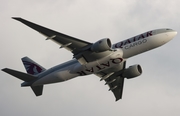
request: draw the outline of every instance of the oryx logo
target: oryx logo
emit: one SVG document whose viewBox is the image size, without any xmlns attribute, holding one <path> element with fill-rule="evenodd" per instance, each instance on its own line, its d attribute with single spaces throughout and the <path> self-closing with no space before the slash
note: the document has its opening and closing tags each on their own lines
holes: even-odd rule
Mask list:
<svg viewBox="0 0 180 116">
<path fill-rule="evenodd" d="M 38 74 L 38 73 L 42 72 L 42 68 L 36 64 L 26 61 L 23 61 L 23 63 L 26 69 L 27 73 L 34 75 Z"/>
</svg>

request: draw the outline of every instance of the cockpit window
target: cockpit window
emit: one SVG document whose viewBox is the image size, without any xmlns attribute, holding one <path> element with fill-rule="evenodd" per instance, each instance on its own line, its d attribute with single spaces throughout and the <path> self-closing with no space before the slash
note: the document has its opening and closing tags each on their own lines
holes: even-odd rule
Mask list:
<svg viewBox="0 0 180 116">
<path fill-rule="evenodd" d="M 168 30 L 173 30 L 171 29 L 165 29 Z"/>
</svg>

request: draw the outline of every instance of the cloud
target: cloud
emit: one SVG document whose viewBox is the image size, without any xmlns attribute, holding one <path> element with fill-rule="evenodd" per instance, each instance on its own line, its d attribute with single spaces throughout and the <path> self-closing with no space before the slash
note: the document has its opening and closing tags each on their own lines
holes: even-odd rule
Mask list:
<svg viewBox="0 0 180 116">
<path fill-rule="evenodd" d="M 0 68 L 8 67 L 23 71 L 25 71 L 20 60 L 21 57 L 28 56 L 48 68 L 71 59 L 72 59 L 72 54 L 63 49 L 59 49 L 59 46 L 51 41 L 45 41 L 45 37 L 20 23 L 9 18 L 13 16 L 19 16 L 44 26 L 87 41 L 94 42 L 101 38 L 108 37 L 114 42 L 120 41 L 149 30 L 154 29 L 168 27 L 180 31 L 179 14 L 180 14 L 179 7 L 180 2 L 177 0 L 172 1 L 168 0 L 167 1 L 155 0 L 157 1 L 147 0 L 140 1 L 134 0 L 119 1 L 95 0 L 90 1 L 84 0 L 70 0 L 52 1 L 48 0 L 44 1 L 24 1 L 20 0 L 14 1 L 4 1 L 0 4 L 1 16 L 0 29 L 1 33 L 0 38 L 0 51 L 1 55 L 0 64 Z M 179 90 L 180 88 L 178 74 L 179 76 L 179 60 L 180 56 L 178 53 L 179 45 L 178 34 L 171 42 L 155 50 L 128 59 L 127 66 L 135 64 L 140 64 L 143 68 L 143 72 L 142 76 L 129 80 L 125 80 L 123 99 L 115 103 L 113 93 L 108 92 L 108 87 L 104 86 L 104 82 L 100 82 L 98 77 L 94 75 L 73 79 L 69 81 L 57 84 L 45 86 L 44 95 L 40 97 L 36 98 L 30 88 L 20 88 L 21 81 L 11 76 L 1 72 L 0 90 L 1 94 L 0 99 L 0 115 L 24 115 L 28 116 L 33 115 L 80 115 L 78 116 L 102 115 L 106 116 L 111 115 L 127 115 L 132 116 L 140 115 L 179 116 L 179 110 L 180 106 L 179 100 L 180 94 Z"/>
</svg>

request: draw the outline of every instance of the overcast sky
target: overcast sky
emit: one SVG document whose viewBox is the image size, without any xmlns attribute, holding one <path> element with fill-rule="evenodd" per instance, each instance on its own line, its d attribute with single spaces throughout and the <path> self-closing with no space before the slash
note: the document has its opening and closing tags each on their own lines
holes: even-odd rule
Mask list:
<svg viewBox="0 0 180 116">
<path fill-rule="evenodd" d="M 160 28 L 171 28 L 180 33 L 180 12 L 179 8 L 180 4 L 180 0 L 52 0 L 6 0 L 1 0 L 0 9 L 0 52 L 1 56 L 0 61 L 0 69 L 7 67 L 26 72 L 20 60 L 23 56 L 28 56 L 46 68 L 48 68 L 72 59 L 72 54 L 64 49 L 59 49 L 59 46 L 51 41 L 45 41 L 45 37 L 21 23 L 10 18 L 13 17 L 21 17 L 49 28 L 78 38 L 90 42 L 95 42 L 100 39 L 107 37 L 111 39 L 112 43 L 118 42 L 147 31 Z M 0 115 L 3 116 L 49 116 L 57 115 L 62 116 L 180 116 L 180 69 L 179 71 L 180 62 L 179 45 L 180 41 L 179 39 L 180 35 L 177 35 L 173 40 L 161 47 L 131 58 L 127 61 L 127 66 L 139 64 L 143 67 L 143 74 L 136 78 L 129 80 L 125 80 L 123 99 L 116 102 L 113 94 L 108 91 L 109 87 L 104 85 L 105 82 L 99 82 L 100 79 L 94 75 L 76 78 L 66 82 L 48 85 L 44 87 L 43 97 L 36 97 L 30 88 L 21 88 L 20 85 L 23 82 L 1 71 L 0 74 L 1 79 L 0 84 Z"/>
</svg>

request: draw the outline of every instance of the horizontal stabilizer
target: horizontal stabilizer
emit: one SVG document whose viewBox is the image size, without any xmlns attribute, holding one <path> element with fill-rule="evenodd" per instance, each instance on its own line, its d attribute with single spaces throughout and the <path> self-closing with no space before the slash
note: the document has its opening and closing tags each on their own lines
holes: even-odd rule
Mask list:
<svg viewBox="0 0 180 116">
<path fill-rule="evenodd" d="M 21 80 L 28 82 L 33 80 L 37 78 L 29 74 L 18 71 L 6 68 L 5 68 L 1 70 L 11 75 L 16 77 Z"/>
<path fill-rule="evenodd" d="M 37 96 L 38 96 L 42 95 L 43 89 L 43 85 L 39 85 L 41 86 L 31 86 L 31 88 L 35 94 Z"/>
</svg>

